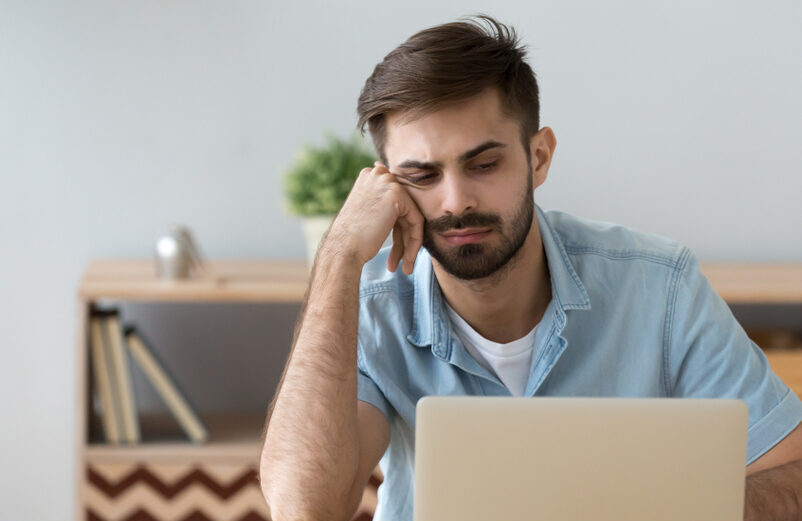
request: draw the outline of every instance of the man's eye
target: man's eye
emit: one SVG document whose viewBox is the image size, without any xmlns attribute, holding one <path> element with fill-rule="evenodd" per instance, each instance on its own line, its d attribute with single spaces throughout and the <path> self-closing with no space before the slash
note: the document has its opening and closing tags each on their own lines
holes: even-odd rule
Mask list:
<svg viewBox="0 0 802 521">
<path fill-rule="evenodd" d="M 429 182 L 435 178 L 437 174 L 433 173 L 425 173 L 427 174 L 408 176 L 407 179 L 414 184 L 425 184 Z"/>
<path fill-rule="evenodd" d="M 479 171 L 487 171 L 492 169 L 496 166 L 498 162 L 496 161 L 492 162 L 479 164 L 471 168 L 474 170 Z"/>
</svg>

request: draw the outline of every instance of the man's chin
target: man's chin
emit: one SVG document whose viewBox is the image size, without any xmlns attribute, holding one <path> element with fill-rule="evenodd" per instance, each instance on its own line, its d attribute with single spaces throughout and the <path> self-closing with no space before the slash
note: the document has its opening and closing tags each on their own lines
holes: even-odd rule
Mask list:
<svg viewBox="0 0 802 521">
<path fill-rule="evenodd" d="M 487 248 L 480 244 L 467 244 L 469 245 L 451 246 L 445 251 L 439 248 L 426 247 L 432 257 L 440 266 L 443 270 L 456 278 L 463 280 L 475 280 L 488 277 L 500 269 L 504 263 L 498 266 L 498 259 L 489 259 L 485 253 Z"/>
</svg>

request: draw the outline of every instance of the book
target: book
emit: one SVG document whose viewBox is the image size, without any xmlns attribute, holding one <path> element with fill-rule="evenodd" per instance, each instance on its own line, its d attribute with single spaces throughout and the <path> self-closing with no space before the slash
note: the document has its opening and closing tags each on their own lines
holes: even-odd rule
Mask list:
<svg viewBox="0 0 802 521">
<path fill-rule="evenodd" d="M 121 439 L 128 443 L 138 443 L 141 439 L 134 393 L 129 365 L 128 353 L 124 346 L 123 332 L 118 311 L 113 309 L 105 318 L 106 330 L 114 377 L 112 381 L 117 408 L 122 426 Z"/>
<path fill-rule="evenodd" d="M 93 313 L 90 317 L 90 348 L 93 376 L 101 404 L 101 417 L 105 441 L 115 444 L 120 442 L 120 424 L 117 411 L 114 402 L 111 374 L 102 327 L 102 316 Z"/>
<path fill-rule="evenodd" d="M 186 434 L 193 442 L 200 443 L 208 440 L 208 432 L 197 413 L 179 387 L 176 380 L 169 373 L 165 365 L 159 361 L 155 353 L 132 325 L 124 329 L 125 343 L 145 375 L 167 406 L 170 411 Z"/>
</svg>

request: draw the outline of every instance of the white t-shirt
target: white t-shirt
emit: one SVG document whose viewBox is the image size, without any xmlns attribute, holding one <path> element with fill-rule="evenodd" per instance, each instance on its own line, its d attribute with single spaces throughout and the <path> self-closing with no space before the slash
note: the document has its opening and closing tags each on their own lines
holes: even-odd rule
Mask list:
<svg viewBox="0 0 802 521">
<path fill-rule="evenodd" d="M 523 396 L 529 377 L 536 330 L 537 324 L 526 336 L 508 343 L 497 343 L 483 337 L 476 331 L 446 303 L 446 308 L 457 335 L 469 353 L 476 361 L 498 377 L 509 390 L 513 396 Z"/>
</svg>

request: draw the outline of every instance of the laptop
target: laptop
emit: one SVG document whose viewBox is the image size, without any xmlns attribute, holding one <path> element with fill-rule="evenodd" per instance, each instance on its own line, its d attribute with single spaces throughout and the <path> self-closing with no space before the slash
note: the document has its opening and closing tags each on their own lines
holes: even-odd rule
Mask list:
<svg viewBox="0 0 802 521">
<path fill-rule="evenodd" d="M 707 399 L 595 398 L 425 397 L 418 402 L 416 410 L 414 508 L 414 521 L 743 521 L 748 410 L 743 400 Z"/>
</svg>

